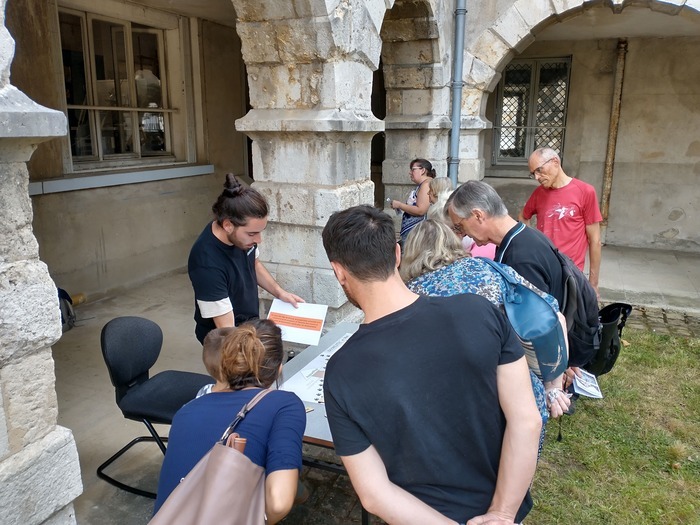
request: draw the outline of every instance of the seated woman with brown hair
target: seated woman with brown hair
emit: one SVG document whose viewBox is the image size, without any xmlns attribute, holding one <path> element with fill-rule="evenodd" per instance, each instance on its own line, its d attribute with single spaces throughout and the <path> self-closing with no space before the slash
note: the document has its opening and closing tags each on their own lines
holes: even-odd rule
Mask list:
<svg viewBox="0 0 700 525">
<path fill-rule="evenodd" d="M 405 245 L 399 271 L 409 289 L 418 294 L 433 296 L 449 296 L 467 293 L 480 295 L 502 309 L 502 296 L 506 289 L 505 280 L 499 273 L 481 259 L 471 257 L 462 247 L 460 240 L 444 222 L 429 219 L 418 224 L 409 235 Z M 562 392 L 562 384 L 563 374 L 544 385 L 540 378 L 531 369 L 530 373 L 533 389 L 543 421 L 543 430 L 549 415 L 555 418 L 561 416 L 568 408 L 570 401 Z M 538 293 L 558 312 L 558 303 L 553 297 L 537 289 L 511 268 L 503 265 L 504 269 L 524 284 Z"/>
<path fill-rule="evenodd" d="M 223 391 L 215 390 L 188 403 L 177 412 L 173 420 L 167 449 L 160 476 L 154 513 L 158 510 L 178 484 L 221 437 L 240 409 L 260 391 L 273 385 L 281 373 L 284 355 L 280 329 L 272 321 L 257 319 L 242 324 L 222 340 L 219 378 L 228 385 Z M 279 522 L 290 511 L 297 493 L 299 474 L 302 464 L 302 439 L 306 422 L 305 410 L 302 401 L 293 393 L 274 389 L 258 403 L 237 426 L 236 432 L 247 441 L 244 453 L 251 461 L 265 469 L 265 510 L 268 524 Z"/>
</svg>

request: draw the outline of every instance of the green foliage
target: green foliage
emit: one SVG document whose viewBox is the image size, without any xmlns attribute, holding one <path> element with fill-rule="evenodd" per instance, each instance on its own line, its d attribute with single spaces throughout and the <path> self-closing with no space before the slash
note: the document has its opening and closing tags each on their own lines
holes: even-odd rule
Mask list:
<svg viewBox="0 0 700 525">
<path fill-rule="evenodd" d="M 700 524 L 700 340 L 659 335 L 627 329 L 624 335 L 630 344 L 623 349 L 614 370 L 598 379 L 605 398 L 598 400 L 581 397 L 577 402 L 575 415 L 564 418 L 562 426 L 563 442 L 556 442 L 560 422 L 553 420 L 548 423 L 547 438 L 532 490 L 535 506 L 525 522 L 540 525 L 568 524 L 585 525 L 605 525 Z"/>
</svg>

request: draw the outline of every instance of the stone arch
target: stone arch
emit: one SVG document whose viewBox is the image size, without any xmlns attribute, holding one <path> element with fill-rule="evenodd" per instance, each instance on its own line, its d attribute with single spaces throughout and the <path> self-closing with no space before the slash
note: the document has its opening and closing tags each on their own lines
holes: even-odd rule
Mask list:
<svg viewBox="0 0 700 525">
<path fill-rule="evenodd" d="M 534 2 L 530 0 L 517 0 L 492 24 L 472 40 L 465 52 L 464 68 L 465 74 L 465 87 L 463 92 L 462 119 L 463 134 L 460 143 L 460 180 L 483 178 L 485 161 L 480 157 L 483 147 L 480 131 L 489 125 L 485 115 L 487 99 L 500 79 L 501 71 L 514 55 L 524 50 L 535 40 L 535 35 L 544 28 L 554 23 L 561 22 L 578 15 L 585 10 L 593 7 L 608 6 L 616 13 L 621 13 L 627 6 L 646 7 L 653 11 L 669 15 L 679 15 L 684 9 L 700 13 L 700 3 L 695 0 L 553 0 L 549 2 Z"/>
<path fill-rule="evenodd" d="M 386 96 L 386 156 L 382 166 L 382 178 L 387 188 L 386 192 L 389 197 L 403 200 L 408 187 L 407 164 L 412 158 L 423 157 L 432 161 L 439 175 L 447 175 L 447 140 L 450 124 L 450 65 L 446 58 L 450 56 L 450 19 L 443 2 L 424 0 L 397 0 L 392 9 L 387 12 L 381 32 L 382 42 L 382 63 Z"/>
</svg>

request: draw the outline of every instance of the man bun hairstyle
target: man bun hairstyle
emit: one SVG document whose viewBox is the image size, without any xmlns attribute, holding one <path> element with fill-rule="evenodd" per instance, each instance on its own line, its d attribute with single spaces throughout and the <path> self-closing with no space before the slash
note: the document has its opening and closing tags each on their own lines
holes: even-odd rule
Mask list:
<svg viewBox="0 0 700 525">
<path fill-rule="evenodd" d="M 213 212 L 217 223 L 222 226 L 223 221 L 227 219 L 235 226 L 242 226 L 246 224 L 250 218 L 264 218 L 268 216 L 269 212 L 268 204 L 263 196 L 256 190 L 241 183 L 233 173 L 227 173 L 223 191 L 218 198 L 212 207 Z"/>
<path fill-rule="evenodd" d="M 434 178 L 437 176 L 436 171 L 428 160 L 421 158 L 417 158 L 411 161 L 410 166 L 413 167 L 417 165 L 426 170 L 426 173 L 429 177 Z"/>
<path fill-rule="evenodd" d="M 222 381 L 227 382 L 233 391 L 249 387 L 269 388 L 278 377 L 280 366 L 283 362 L 284 354 L 280 328 L 272 321 L 265 319 L 255 319 L 239 325 L 234 332 L 227 336 L 222 344 L 221 371 Z"/>
</svg>

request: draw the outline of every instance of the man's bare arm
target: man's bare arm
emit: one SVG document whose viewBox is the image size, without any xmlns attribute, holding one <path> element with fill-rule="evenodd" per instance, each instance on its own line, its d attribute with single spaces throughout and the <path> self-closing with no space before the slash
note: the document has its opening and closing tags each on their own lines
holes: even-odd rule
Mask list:
<svg viewBox="0 0 700 525">
<path fill-rule="evenodd" d="M 524 216 L 524 209 L 523 209 L 519 212 L 518 217 L 518 221 L 522 222 L 523 223 L 527 226 L 530 226 L 530 221 L 531 217 L 527 219 Z"/>
<path fill-rule="evenodd" d="M 216 327 L 217 328 L 230 327 L 234 327 L 234 316 L 233 311 L 230 311 L 225 314 L 218 316 L 213 317 L 212 319 Z"/>
<path fill-rule="evenodd" d="M 302 298 L 283 289 L 272 276 L 259 259 L 256 259 L 255 264 L 255 268 L 258 285 L 275 297 L 281 300 L 291 304 L 296 308 L 298 303 L 305 302 Z"/>
<path fill-rule="evenodd" d="M 598 294 L 599 275 L 601 260 L 601 251 L 602 253 L 600 230 L 600 223 L 595 223 L 586 226 L 586 234 L 588 239 L 589 251 L 589 281 Z"/>
<path fill-rule="evenodd" d="M 496 525 L 513 523 L 518 510 L 532 481 L 535 471 L 541 425 L 541 418 L 535 402 L 526 361 L 524 356 L 515 362 L 498 366 L 497 373 L 497 381 L 499 401 L 506 420 L 506 427 L 503 440 L 495 493 L 487 514 L 468 521 L 467 525 L 487 523 Z"/>
<path fill-rule="evenodd" d="M 347 471 L 355 491 L 360 499 L 363 508 L 390 524 L 413 525 L 420 525 L 429 524 L 434 525 L 447 524 L 454 525 L 455 522 L 444 516 L 389 480 L 383 461 L 374 447 L 372 445 L 363 452 L 350 456 L 342 456 L 341 459 Z"/>
</svg>

